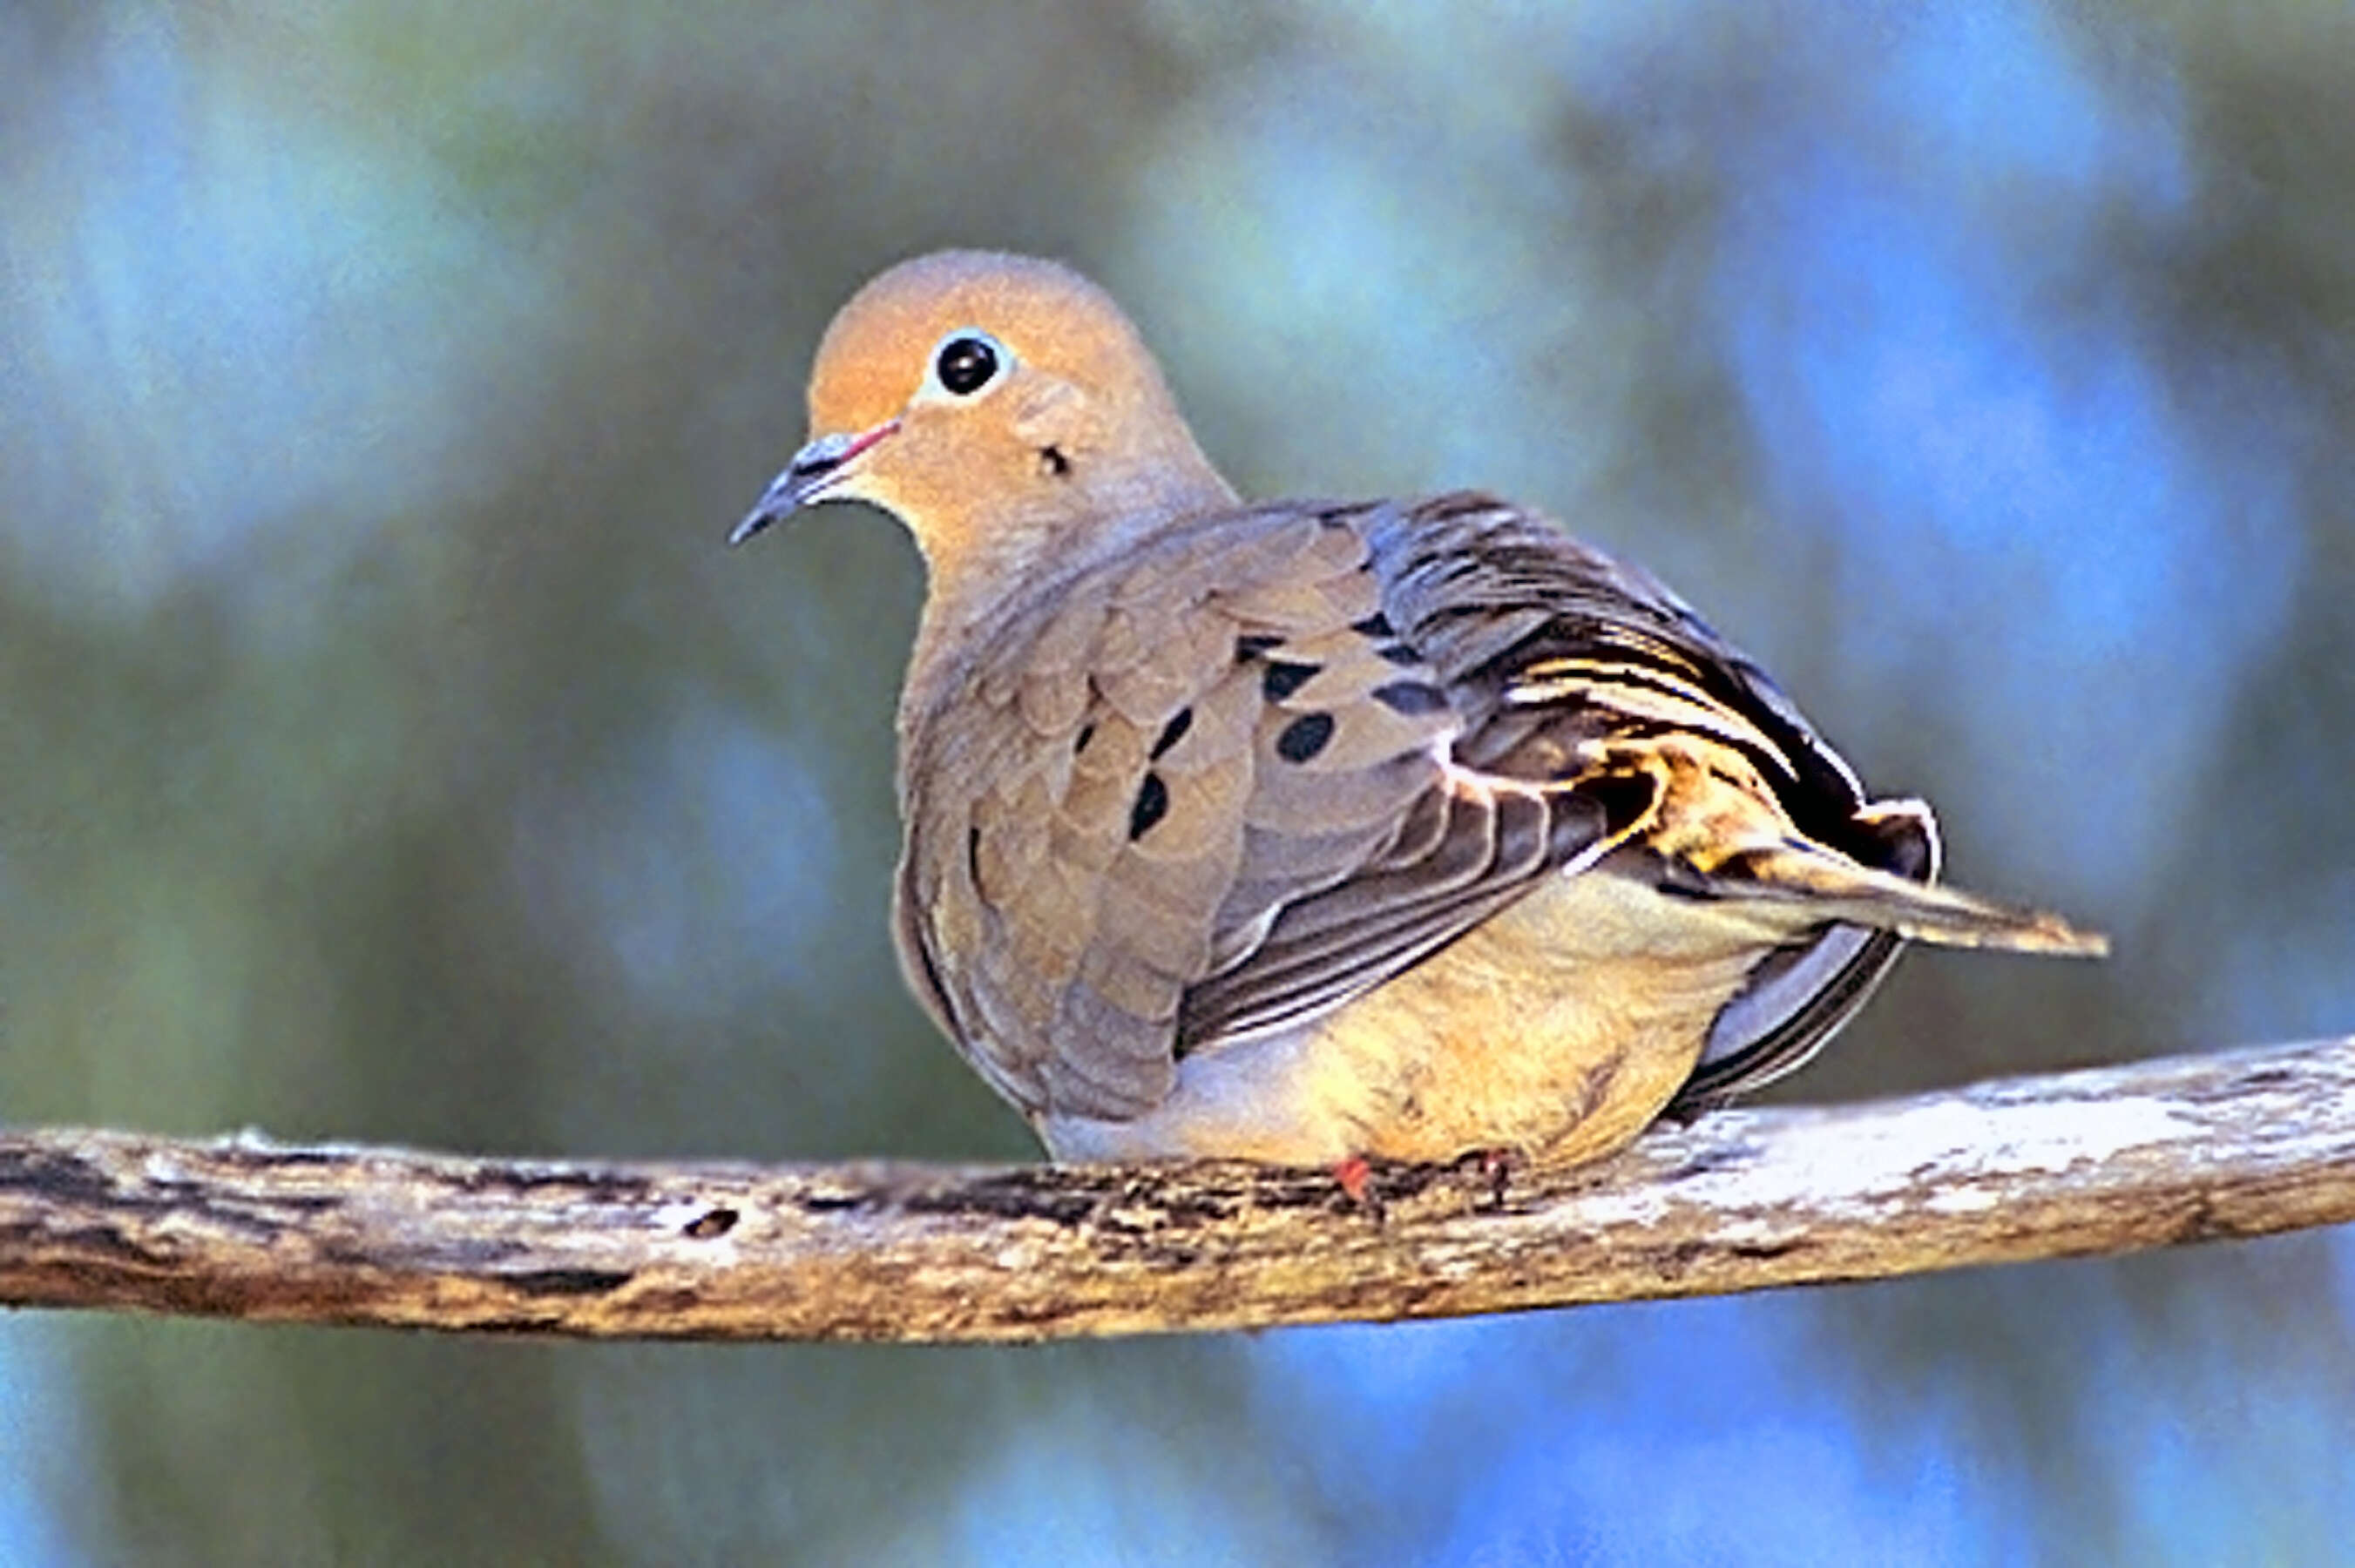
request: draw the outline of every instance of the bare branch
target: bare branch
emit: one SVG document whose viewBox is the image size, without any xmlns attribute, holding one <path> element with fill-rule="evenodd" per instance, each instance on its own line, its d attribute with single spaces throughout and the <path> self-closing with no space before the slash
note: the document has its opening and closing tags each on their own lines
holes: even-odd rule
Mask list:
<svg viewBox="0 0 2355 1568">
<path fill-rule="evenodd" d="M 939 1168 L 879 1164 L 791 1168 L 488 1160 L 380 1149 L 184 1142 L 112 1132 L 37 1131 L 0 1137 L 0 1304 L 600 1337 L 912 1340 L 1002 1340 L 1443 1316 L 1737 1291 L 2254 1235 L 2355 1219 L 2355 1039 L 1987 1083 L 1964 1091 L 1837 1109 L 1728 1112 L 1651 1133 L 1623 1157 L 1582 1169 L 1517 1168 L 1497 1187 L 1476 1168 L 1378 1169 L 1369 1204 L 1352 1204 L 1327 1174 L 1241 1168 Z"/>
</svg>

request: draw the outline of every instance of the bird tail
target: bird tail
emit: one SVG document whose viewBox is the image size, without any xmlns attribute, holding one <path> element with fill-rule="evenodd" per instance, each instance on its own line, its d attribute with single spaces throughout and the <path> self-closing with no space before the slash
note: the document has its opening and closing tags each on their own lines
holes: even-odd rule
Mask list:
<svg viewBox="0 0 2355 1568">
<path fill-rule="evenodd" d="M 1725 895 L 1804 904 L 1810 914 L 1936 944 L 2053 955 L 2095 957 L 2108 954 L 2107 937 L 2078 929 L 2057 914 L 2005 904 L 1971 893 L 1875 869 L 1805 839 L 1786 839 L 1775 844 L 1747 848 L 1730 858 L 1710 879 Z"/>
</svg>

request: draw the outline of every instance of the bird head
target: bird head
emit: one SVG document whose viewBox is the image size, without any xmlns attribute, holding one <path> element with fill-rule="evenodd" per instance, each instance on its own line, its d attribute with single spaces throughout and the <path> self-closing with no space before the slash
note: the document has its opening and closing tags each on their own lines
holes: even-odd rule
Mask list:
<svg viewBox="0 0 2355 1568">
<path fill-rule="evenodd" d="M 730 537 L 738 543 L 819 500 L 861 499 L 897 516 L 911 530 L 936 575 L 975 558 L 1055 546 L 1059 533 L 1113 526 L 1136 527 L 1234 499 L 1198 448 L 1152 356 L 1117 305 L 1096 285 L 1058 263 L 1001 253 L 949 251 L 908 261 L 875 277 L 839 311 L 823 336 L 809 381 L 810 437 Z"/>
</svg>

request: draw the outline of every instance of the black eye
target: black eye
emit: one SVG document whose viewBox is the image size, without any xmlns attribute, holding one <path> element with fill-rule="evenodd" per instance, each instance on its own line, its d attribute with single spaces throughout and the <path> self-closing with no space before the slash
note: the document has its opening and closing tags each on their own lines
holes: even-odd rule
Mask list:
<svg viewBox="0 0 2355 1568">
<path fill-rule="evenodd" d="M 998 353 L 990 342 L 979 336 L 961 336 L 951 339 L 941 347 L 935 362 L 935 374 L 942 386 L 952 394 L 962 397 L 976 392 L 990 381 L 999 368 Z"/>
</svg>

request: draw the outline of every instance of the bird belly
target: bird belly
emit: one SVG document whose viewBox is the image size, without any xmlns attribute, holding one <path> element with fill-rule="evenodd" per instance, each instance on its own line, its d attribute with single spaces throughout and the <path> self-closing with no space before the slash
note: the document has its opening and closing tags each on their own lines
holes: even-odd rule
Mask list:
<svg viewBox="0 0 2355 1568">
<path fill-rule="evenodd" d="M 1690 1074 L 1713 1020 L 1764 955 L 1790 935 L 1787 920 L 1734 905 L 1666 898 L 1643 882 L 1600 869 L 1559 878 L 1405 973 L 1309 1025 L 1184 1058 L 1172 1095 L 1146 1115 L 1119 1123 L 1046 1115 L 1039 1129 L 1058 1158 L 1231 1157 L 1287 1164 L 1329 1164 L 1359 1155 L 1410 1161 L 1447 1161 L 1476 1150 L 1509 1149 L 1565 1163 L 1599 1157 L 1625 1146 L 1657 1115 Z"/>
</svg>

